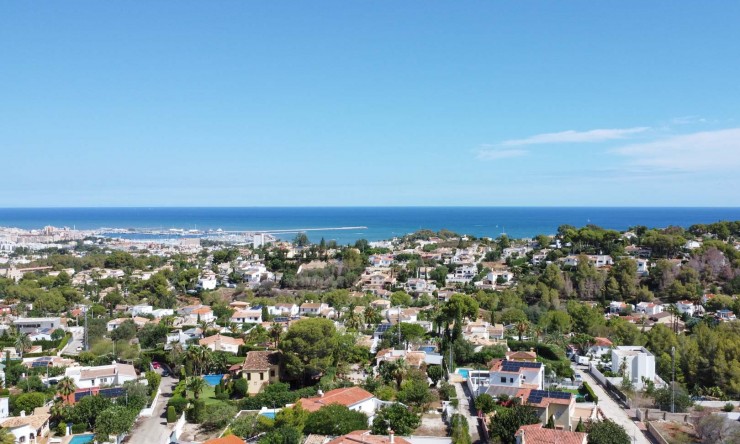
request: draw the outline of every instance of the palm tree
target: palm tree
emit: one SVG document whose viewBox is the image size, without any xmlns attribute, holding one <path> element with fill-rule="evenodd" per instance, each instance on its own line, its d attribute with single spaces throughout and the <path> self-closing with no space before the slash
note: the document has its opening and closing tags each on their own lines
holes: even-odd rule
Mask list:
<svg viewBox="0 0 740 444">
<path fill-rule="evenodd" d="M 0 444 L 14 444 L 15 442 L 15 436 L 11 433 L 5 428 L 0 428 Z"/>
<path fill-rule="evenodd" d="M 408 365 L 406 361 L 402 358 L 396 361 L 391 373 L 396 382 L 397 389 L 400 390 L 402 382 L 408 371 Z"/>
<path fill-rule="evenodd" d="M 516 324 L 516 329 L 518 333 L 518 337 L 520 342 L 522 341 L 523 336 L 524 332 L 525 334 L 529 328 L 529 324 L 525 321 L 520 322 Z"/>
<path fill-rule="evenodd" d="M 364 314 L 365 321 L 369 325 L 378 323 L 382 320 L 381 316 L 376 307 L 370 305 L 365 309 Z"/>
<path fill-rule="evenodd" d="M 74 393 L 77 388 L 73 379 L 69 377 L 63 377 L 57 384 L 57 389 L 58 393 L 63 399 L 66 404 L 69 396 Z"/>
<path fill-rule="evenodd" d="M 360 330 L 364 324 L 364 320 L 361 313 L 354 312 L 354 307 L 350 305 L 350 309 L 347 314 L 345 319 L 344 324 L 347 329 L 356 330 Z"/>
<path fill-rule="evenodd" d="M 25 333 L 20 332 L 16 338 L 15 343 L 15 348 L 22 358 L 24 352 L 25 352 L 31 348 L 31 344 L 32 342 L 29 336 Z"/>
<path fill-rule="evenodd" d="M 205 381 L 200 377 L 196 376 L 190 378 L 187 384 L 187 389 L 193 392 L 194 397 L 197 401 L 205 385 Z"/>
<path fill-rule="evenodd" d="M 205 367 L 208 360 L 207 352 L 210 352 L 206 348 L 196 345 L 192 345 L 187 349 L 186 358 L 193 363 L 193 372 L 200 376 L 203 372 L 203 368 Z"/>
<path fill-rule="evenodd" d="M 281 335 L 282 337 L 283 330 L 282 326 L 280 324 L 273 322 L 268 332 L 268 333 L 270 337 L 274 341 L 276 350 L 278 347 L 279 349 L 279 343 Z"/>
</svg>

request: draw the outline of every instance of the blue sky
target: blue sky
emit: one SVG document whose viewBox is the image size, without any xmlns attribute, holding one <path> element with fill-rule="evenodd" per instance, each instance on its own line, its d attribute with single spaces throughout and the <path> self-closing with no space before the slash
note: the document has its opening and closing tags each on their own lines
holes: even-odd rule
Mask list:
<svg viewBox="0 0 740 444">
<path fill-rule="evenodd" d="M 8 2 L 0 3 L 0 207 L 81 206 L 541 205 L 740 206 L 740 63 L 740 3 L 721 1 L 485 1 L 455 2 L 344 1 Z"/>
</svg>

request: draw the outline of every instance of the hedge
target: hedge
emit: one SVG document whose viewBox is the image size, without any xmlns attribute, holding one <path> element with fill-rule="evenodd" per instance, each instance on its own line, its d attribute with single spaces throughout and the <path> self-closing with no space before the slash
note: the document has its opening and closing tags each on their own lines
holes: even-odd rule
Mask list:
<svg viewBox="0 0 740 444">
<path fill-rule="evenodd" d="M 170 398 L 167 404 L 168 408 L 173 408 L 177 415 L 181 414 L 188 407 L 189 400 L 182 396 L 178 395 Z"/>
<path fill-rule="evenodd" d="M 83 423 L 76 423 L 74 424 L 73 424 L 71 430 L 73 434 L 77 434 L 84 433 L 87 429 L 87 425 Z"/>
<path fill-rule="evenodd" d="M 595 403 L 596 404 L 598 404 L 598 396 L 596 395 L 595 394 L 593 390 L 588 383 L 588 382 L 584 381 L 582 385 L 582 389 L 591 401 Z"/>
</svg>

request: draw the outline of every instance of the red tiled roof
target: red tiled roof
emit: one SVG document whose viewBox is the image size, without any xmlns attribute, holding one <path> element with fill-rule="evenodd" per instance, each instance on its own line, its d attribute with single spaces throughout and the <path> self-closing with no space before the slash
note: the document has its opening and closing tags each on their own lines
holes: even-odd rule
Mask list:
<svg viewBox="0 0 740 444">
<path fill-rule="evenodd" d="M 279 365 L 279 352 L 275 351 L 249 351 L 242 365 L 242 370 L 269 370 L 272 365 Z"/>
<path fill-rule="evenodd" d="M 389 436 L 377 435 L 372 435 L 370 431 L 366 430 L 358 430 L 336 438 L 328 442 L 327 444 L 388 444 L 391 442 Z M 400 437 L 394 437 L 394 444 L 410 444 L 410 442 Z"/>
<path fill-rule="evenodd" d="M 543 428 L 541 424 L 533 424 L 529 425 L 521 426 L 517 432 L 517 436 L 524 432 L 524 444 L 586 444 L 587 433 L 565 431 L 563 430 Z"/>
<path fill-rule="evenodd" d="M 234 435 L 230 435 L 219 438 L 212 439 L 204 442 L 204 444 L 244 444 L 244 440 Z"/>
<path fill-rule="evenodd" d="M 304 409 L 310 412 L 319 410 L 321 407 L 332 404 L 340 404 L 348 407 L 369 399 L 373 398 L 374 395 L 359 387 L 351 387 L 332 390 L 326 393 L 322 396 L 310 398 L 303 398 L 298 401 Z"/>
</svg>

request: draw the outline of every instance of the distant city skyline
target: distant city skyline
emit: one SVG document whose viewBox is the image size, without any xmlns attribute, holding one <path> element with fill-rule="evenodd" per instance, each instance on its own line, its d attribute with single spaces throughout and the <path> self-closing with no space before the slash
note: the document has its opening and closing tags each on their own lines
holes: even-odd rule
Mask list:
<svg viewBox="0 0 740 444">
<path fill-rule="evenodd" d="M 418 2 L 235 2 L 82 2 L 35 4 L 7 2 L 0 5 L 0 86 L 0 149 L 3 155 L 0 177 L 0 207 L 476 206 L 740 206 L 740 124 L 740 4 L 725 2 L 500 2 L 463 4 Z"/>
</svg>

